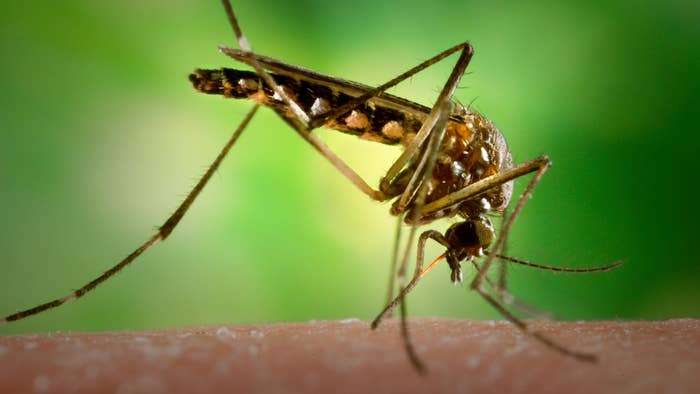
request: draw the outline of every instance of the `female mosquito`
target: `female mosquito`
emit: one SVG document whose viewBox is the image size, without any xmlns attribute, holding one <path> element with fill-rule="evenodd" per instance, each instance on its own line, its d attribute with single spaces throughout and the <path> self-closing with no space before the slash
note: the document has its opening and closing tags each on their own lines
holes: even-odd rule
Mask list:
<svg viewBox="0 0 700 394">
<path fill-rule="evenodd" d="M 473 47 L 466 41 L 440 53 L 387 82 L 374 88 L 359 83 L 325 75 L 252 52 L 228 0 L 222 0 L 240 48 L 219 47 L 222 53 L 255 69 L 246 71 L 225 68 L 214 70 L 195 70 L 188 79 L 199 92 L 251 100 L 255 103 L 208 169 L 177 209 L 159 228 L 155 234 L 116 265 L 87 284 L 65 296 L 2 318 L 0 323 L 13 321 L 37 314 L 81 297 L 124 268 L 157 242 L 166 239 L 179 223 L 261 105 L 269 107 L 353 184 L 371 199 L 379 201 L 394 200 L 390 212 L 410 227 L 410 235 L 401 258 L 393 258 L 387 305 L 371 324 L 373 329 L 402 302 L 424 274 L 443 258 L 451 270 L 451 282 L 462 282 L 461 263 L 469 263 L 478 272 L 469 286 L 521 330 L 547 346 L 565 355 L 588 361 L 596 359 L 593 355 L 571 350 L 534 331 L 505 307 L 509 300 L 503 283 L 492 283 L 487 274 L 496 260 L 563 272 L 588 272 L 608 270 L 618 266 L 619 262 L 604 267 L 585 269 L 565 269 L 529 263 L 500 254 L 507 235 L 533 190 L 551 164 L 545 155 L 514 166 L 505 138 L 493 123 L 477 112 L 453 102 L 452 97 L 473 55 Z M 390 167 L 375 190 L 311 132 L 320 125 L 384 144 L 404 146 L 403 153 Z M 459 53 L 459 57 L 433 107 L 429 108 L 384 92 L 389 88 L 455 53 Z M 443 234 L 433 230 L 424 231 L 418 238 L 417 257 L 414 275 L 406 285 L 404 275 L 417 228 L 440 218 L 459 217 L 461 221 L 453 225 Z M 490 218 L 504 213 L 512 198 L 514 180 L 530 173 L 534 175 L 497 235 Z M 424 247 L 429 238 L 446 247 L 446 251 L 424 270 Z M 402 335 L 410 360 L 419 369 L 423 368 L 410 342 L 405 319 L 405 309 L 401 307 Z M 398 277 L 399 291 L 394 295 L 394 273 Z M 398 230 L 394 250 L 398 256 Z"/>
</svg>

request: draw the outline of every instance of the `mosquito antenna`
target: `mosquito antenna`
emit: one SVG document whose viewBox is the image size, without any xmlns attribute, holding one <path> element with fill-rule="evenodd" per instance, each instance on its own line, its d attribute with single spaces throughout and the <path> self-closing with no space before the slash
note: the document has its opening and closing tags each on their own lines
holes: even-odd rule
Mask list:
<svg viewBox="0 0 700 394">
<path fill-rule="evenodd" d="M 601 267 L 583 268 L 567 268 L 543 265 L 533 263 L 523 260 L 499 254 L 496 254 L 495 257 L 508 262 L 539 269 L 558 272 L 575 273 L 579 273 L 602 272 L 611 270 L 623 264 L 623 260 L 619 260 L 612 263 Z"/>
</svg>

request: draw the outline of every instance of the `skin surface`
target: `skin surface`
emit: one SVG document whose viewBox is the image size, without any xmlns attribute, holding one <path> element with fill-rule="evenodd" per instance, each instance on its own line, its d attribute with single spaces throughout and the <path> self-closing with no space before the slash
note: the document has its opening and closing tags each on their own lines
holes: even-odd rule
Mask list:
<svg viewBox="0 0 700 394">
<path fill-rule="evenodd" d="M 369 330 L 367 322 L 351 319 L 339 321 L 189 328 L 136 332 L 90 333 L 59 333 L 0 337 L 0 393 L 48 392 L 177 393 L 210 392 L 384 392 L 440 392 L 641 393 L 700 393 L 700 320 L 685 319 L 645 322 L 532 322 L 533 327 L 570 348 L 592 352 L 600 356 L 597 364 L 580 362 L 563 356 L 526 337 L 507 322 L 453 320 L 433 318 L 412 318 L 410 328 L 418 353 L 427 367 L 427 375 L 421 376 L 409 365 L 401 343 L 396 319 L 389 319 L 375 331 Z"/>
</svg>

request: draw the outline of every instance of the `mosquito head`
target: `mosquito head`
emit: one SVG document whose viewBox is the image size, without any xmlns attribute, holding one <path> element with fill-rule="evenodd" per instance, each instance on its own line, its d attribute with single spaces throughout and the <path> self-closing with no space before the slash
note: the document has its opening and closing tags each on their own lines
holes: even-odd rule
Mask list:
<svg viewBox="0 0 700 394">
<path fill-rule="evenodd" d="M 469 261 L 476 257 L 483 256 L 484 250 L 488 248 L 493 241 L 495 236 L 494 229 L 489 219 L 484 216 L 480 215 L 475 218 L 467 220 L 453 225 L 446 231 L 445 238 L 449 245 L 446 257 L 448 263 L 451 269 L 451 279 L 453 283 L 457 283 L 461 282 L 463 277 L 460 266 L 461 262 L 465 261 Z"/>
</svg>

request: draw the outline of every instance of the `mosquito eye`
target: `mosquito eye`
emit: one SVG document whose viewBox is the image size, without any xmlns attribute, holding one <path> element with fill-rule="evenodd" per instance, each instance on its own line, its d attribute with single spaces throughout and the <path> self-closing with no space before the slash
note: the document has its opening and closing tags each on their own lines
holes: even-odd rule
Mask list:
<svg viewBox="0 0 700 394">
<path fill-rule="evenodd" d="M 465 221 L 467 222 L 458 223 L 449 228 L 446 233 L 446 238 L 451 245 L 456 248 L 472 246 L 475 246 L 479 244 L 479 239 L 476 230 L 475 223 L 472 221 Z"/>
<path fill-rule="evenodd" d="M 447 230 L 445 237 L 450 246 L 454 258 L 458 261 L 462 261 L 470 256 L 481 256 L 484 249 L 488 247 L 494 240 L 494 230 L 489 219 L 484 216 L 480 216 L 474 219 L 455 224 Z"/>
<path fill-rule="evenodd" d="M 486 248 L 493 242 L 495 233 L 494 234 L 494 229 L 488 218 L 482 217 L 479 221 L 475 222 L 475 233 L 478 239 L 479 244 L 482 248 Z"/>
</svg>

